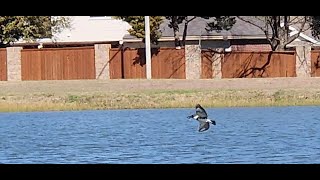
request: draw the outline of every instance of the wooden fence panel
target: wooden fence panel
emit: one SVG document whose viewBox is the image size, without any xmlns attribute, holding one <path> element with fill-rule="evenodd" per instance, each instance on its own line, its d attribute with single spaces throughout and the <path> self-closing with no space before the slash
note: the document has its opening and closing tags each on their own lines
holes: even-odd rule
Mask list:
<svg viewBox="0 0 320 180">
<path fill-rule="evenodd" d="M 126 49 L 124 52 L 123 66 L 124 74 L 124 78 L 127 79 L 141 79 L 146 78 L 146 67 L 145 50 L 141 48 L 142 49 Z"/>
<path fill-rule="evenodd" d="M 122 66 L 121 53 L 122 53 L 120 49 L 118 48 L 111 48 L 110 51 L 109 58 L 110 56 L 109 65 L 109 71 L 110 79 L 121 79 L 122 77 Z"/>
<path fill-rule="evenodd" d="M 312 50 L 311 53 L 311 77 L 320 77 L 320 51 L 318 50 Z"/>
<path fill-rule="evenodd" d="M 185 79 L 186 77 L 185 64 L 185 50 L 183 49 L 167 48 L 162 48 L 158 49 L 152 49 L 152 78 L 155 79 Z"/>
<path fill-rule="evenodd" d="M 134 49 L 128 48 L 122 50 L 118 48 L 112 48 L 110 51 L 110 58 L 109 62 L 110 78 L 113 79 L 122 79 L 120 78 L 129 79 L 141 79 L 146 78 L 146 67 L 145 48 Z M 184 49 L 177 50 L 174 48 L 163 48 L 157 49 L 153 48 L 152 51 L 151 67 L 152 69 L 152 79 L 166 78 L 185 79 L 185 60 Z"/>
<path fill-rule="evenodd" d="M 95 79 L 95 68 L 94 51 L 94 47 L 77 47 L 75 48 L 57 48 L 35 49 L 23 49 L 21 52 L 21 68 L 22 80 L 61 80 L 84 79 Z"/>
<path fill-rule="evenodd" d="M 217 66 L 218 62 L 222 57 L 223 59 L 223 52 L 215 51 L 217 50 L 208 49 L 204 49 L 202 50 L 201 51 L 201 73 L 200 78 L 203 79 L 210 79 L 214 78 L 215 68 L 214 66 Z M 220 71 L 220 68 L 219 69 Z"/>
<path fill-rule="evenodd" d="M 5 48 L 1 48 L 3 49 L 0 49 L 0 81 L 7 81 L 7 52 Z"/>
<path fill-rule="evenodd" d="M 296 64 L 295 57 L 295 52 L 290 51 L 286 52 L 237 52 L 225 53 L 224 58 L 222 64 L 222 78 L 247 78 L 268 77 L 296 77 L 296 73 L 295 64 Z"/>
</svg>

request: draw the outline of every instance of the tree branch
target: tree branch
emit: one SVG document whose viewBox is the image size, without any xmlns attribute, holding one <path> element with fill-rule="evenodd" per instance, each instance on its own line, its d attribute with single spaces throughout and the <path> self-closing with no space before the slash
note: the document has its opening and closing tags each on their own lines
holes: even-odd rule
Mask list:
<svg viewBox="0 0 320 180">
<path fill-rule="evenodd" d="M 300 36 L 300 34 L 304 28 L 305 25 L 307 21 L 307 19 L 308 18 L 304 17 L 304 21 L 301 26 L 297 34 L 294 35 L 289 37 L 287 42 L 284 43 L 285 46 L 289 44 L 294 41 L 294 40 Z"/>
<path fill-rule="evenodd" d="M 247 20 L 239 16 L 237 16 L 237 18 L 256 27 L 263 31 L 263 32 L 265 35 L 267 40 L 272 47 L 273 47 L 273 41 L 277 39 L 275 36 L 275 30 L 271 24 L 270 26 L 272 30 L 272 37 L 270 38 L 269 32 L 268 29 L 269 26 L 267 25 L 273 23 L 268 19 L 263 20 L 265 21 L 266 27 L 262 27 L 254 23 L 249 20 Z"/>
<path fill-rule="evenodd" d="M 189 20 L 187 20 L 187 24 L 188 23 L 195 19 L 196 18 L 198 17 L 196 16 L 195 16 Z"/>
</svg>

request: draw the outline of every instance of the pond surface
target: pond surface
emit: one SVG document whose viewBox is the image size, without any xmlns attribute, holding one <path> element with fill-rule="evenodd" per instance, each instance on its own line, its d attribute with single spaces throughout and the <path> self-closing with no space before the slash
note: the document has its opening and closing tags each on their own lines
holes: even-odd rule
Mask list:
<svg viewBox="0 0 320 180">
<path fill-rule="evenodd" d="M 31 164 L 35 163 L 46 164 L 88 164 L 173 164 L 192 163 L 227 164 L 231 163 L 244 164 L 252 163 L 273 164 L 301 163 L 305 164 L 320 163 L 320 115 L 319 117 L 320 107 L 284 107 L 254 108 L 207 108 L 208 117 L 216 120 L 217 125 L 204 132 L 198 132 L 199 122 L 185 118 L 189 115 L 194 113 L 194 109 L 159 109 L 125 110 L 86 111 L 46 112 L 5 113 L 0 113 L 0 163 Z"/>
</svg>

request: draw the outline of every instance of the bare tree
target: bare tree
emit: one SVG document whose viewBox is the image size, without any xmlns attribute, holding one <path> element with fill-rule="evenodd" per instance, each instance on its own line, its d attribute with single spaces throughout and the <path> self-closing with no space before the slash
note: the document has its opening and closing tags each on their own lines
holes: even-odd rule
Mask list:
<svg viewBox="0 0 320 180">
<path fill-rule="evenodd" d="M 308 16 L 245 16 L 247 17 L 241 16 L 236 16 L 241 20 L 254 26 L 260 29 L 266 36 L 266 38 L 270 45 L 273 51 L 280 50 L 285 50 L 287 45 L 289 44 L 299 37 L 300 33 L 310 29 L 309 23 L 312 17 Z M 294 27 L 297 31 L 293 34 L 289 34 L 291 33 L 290 27 Z"/>
</svg>

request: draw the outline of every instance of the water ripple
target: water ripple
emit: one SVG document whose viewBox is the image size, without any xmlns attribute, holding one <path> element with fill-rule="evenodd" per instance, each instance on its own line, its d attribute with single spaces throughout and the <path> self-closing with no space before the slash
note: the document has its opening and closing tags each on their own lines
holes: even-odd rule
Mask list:
<svg viewBox="0 0 320 180">
<path fill-rule="evenodd" d="M 111 110 L 105 111 L 48 112 L 12 113 L 0 113 L 0 126 L 0 163 L 14 164 L 27 163 L 48 163 L 63 164 L 76 163 L 85 164 L 89 163 L 126 164 L 147 163 L 168 164 L 234 164 L 238 163 L 245 164 L 251 163 L 258 164 L 264 163 L 271 164 L 297 163 L 301 164 L 320 163 L 320 145 L 318 139 L 320 135 L 320 118 L 318 117 L 319 107 L 272 107 L 268 108 L 227 108 L 207 109 L 208 114 L 216 120 L 217 125 L 202 133 L 197 132 L 198 122 L 186 118 L 194 109 Z"/>
</svg>

